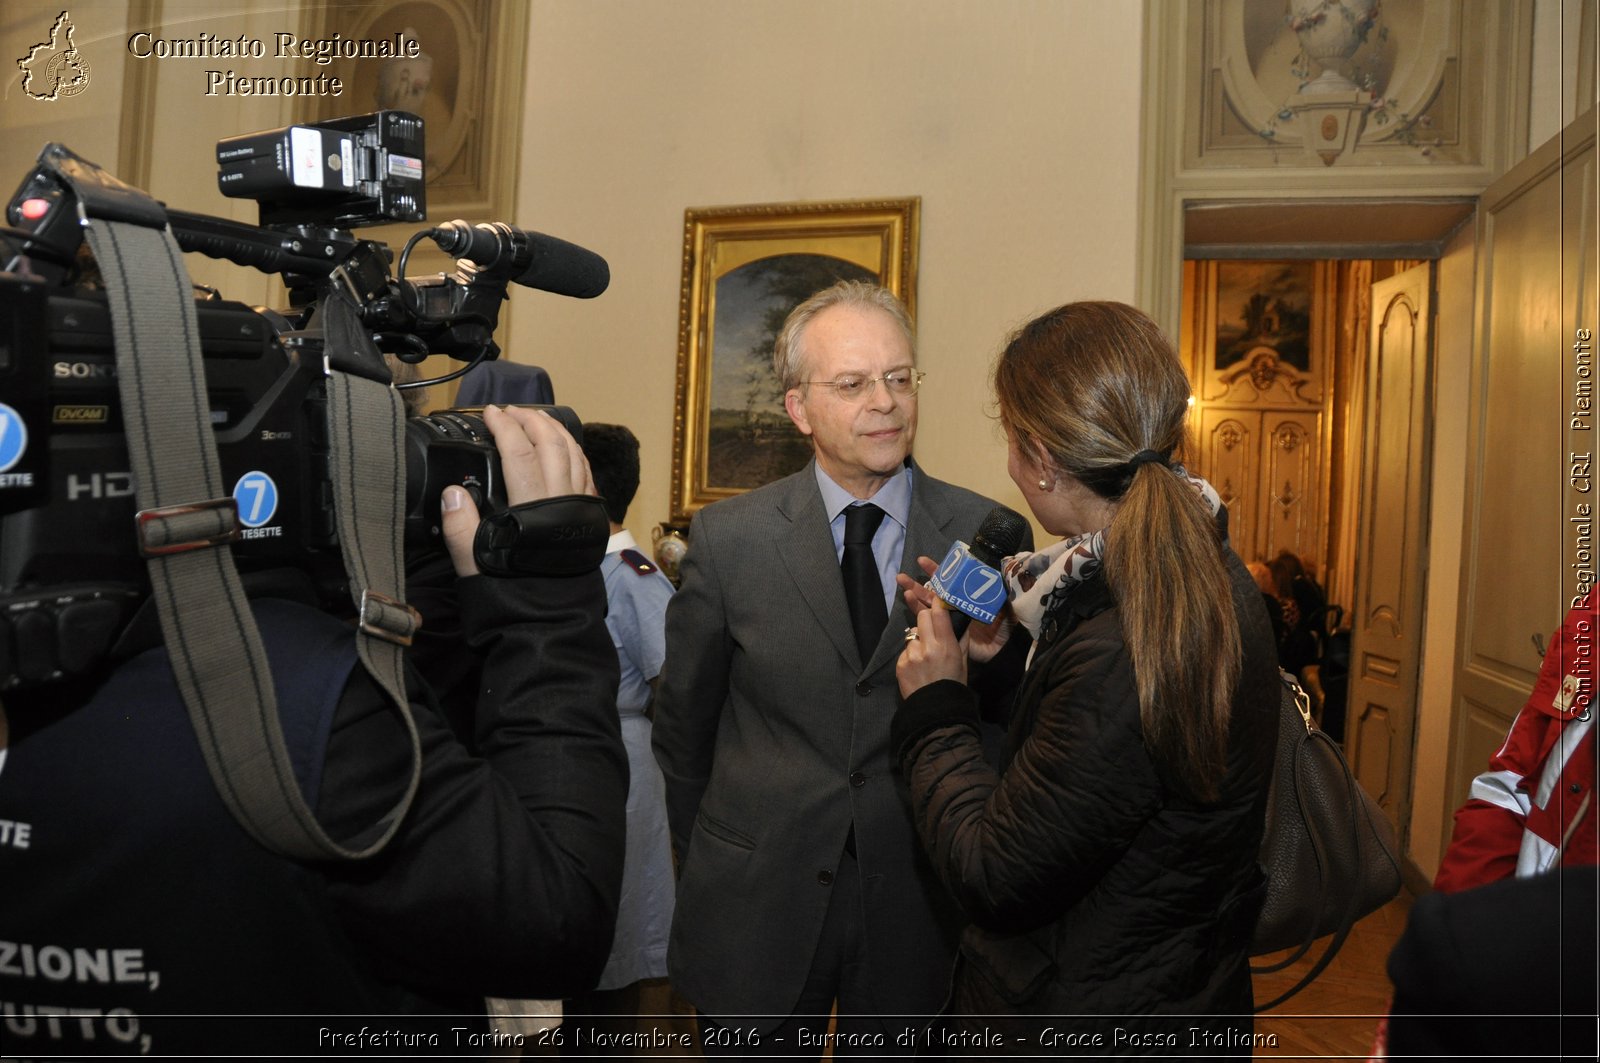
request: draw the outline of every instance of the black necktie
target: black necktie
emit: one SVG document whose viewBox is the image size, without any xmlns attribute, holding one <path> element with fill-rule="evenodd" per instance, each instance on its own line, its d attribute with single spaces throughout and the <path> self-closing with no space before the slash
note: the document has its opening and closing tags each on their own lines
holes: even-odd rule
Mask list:
<svg viewBox="0 0 1600 1063">
<path fill-rule="evenodd" d="M 884 592 L 871 545 L 874 534 L 885 516 L 884 511 L 871 503 L 849 506 L 845 511 L 845 524 L 841 565 L 847 602 L 862 665 L 870 659 L 887 622 L 887 611 Z"/>
</svg>

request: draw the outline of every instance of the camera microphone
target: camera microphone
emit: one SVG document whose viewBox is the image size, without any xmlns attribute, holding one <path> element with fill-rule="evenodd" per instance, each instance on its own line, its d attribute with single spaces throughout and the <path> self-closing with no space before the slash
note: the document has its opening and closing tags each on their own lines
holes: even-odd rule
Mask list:
<svg viewBox="0 0 1600 1063">
<path fill-rule="evenodd" d="M 557 294 L 580 298 L 592 298 L 604 292 L 609 284 L 609 268 L 604 258 L 593 252 L 563 240 L 535 232 L 521 230 L 501 222 L 471 224 L 455 219 L 433 229 L 429 235 L 444 252 L 454 258 L 468 260 L 481 272 L 509 278 L 521 285 Z"/>
</svg>

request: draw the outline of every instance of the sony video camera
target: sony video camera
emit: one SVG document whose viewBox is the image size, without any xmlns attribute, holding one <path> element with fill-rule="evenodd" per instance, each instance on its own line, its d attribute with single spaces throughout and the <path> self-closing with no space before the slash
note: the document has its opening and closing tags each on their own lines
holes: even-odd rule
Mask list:
<svg viewBox="0 0 1600 1063">
<path fill-rule="evenodd" d="M 350 227 L 424 219 L 422 121 L 412 114 L 390 111 L 226 139 L 217 147 L 222 192 L 259 201 L 261 226 L 167 209 L 168 224 L 180 247 L 284 276 L 291 308 L 269 311 L 198 292 L 196 305 L 210 417 L 225 482 L 237 504 L 240 536 L 231 547 L 241 572 L 290 567 L 306 573 L 332 604 L 345 588 L 328 462 L 327 362 L 317 306 L 334 289 L 349 295 L 379 350 L 410 363 L 439 352 L 470 363 L 445 381 L 500 353 L 492 335 L 510 282 L 579 297 L 598 296 L 610 282 L 605 260 L 582 248 L 500 223 L 451 222 L 413 235 L 394 275 L 387 245 L 354 237 Z M 133 534 L 135 489 L 123 429 L 109 299 L 85 246 L 78 200 L 64 167 L 100 173 L 59 145 L 49 145 L 9 202 L 0 241 L 0 690 L 83 672 L 99 661 L 149 589 Z M 475 411 L 453 410 L 409 419 L 405 447 L 405 546 L 411 561 L 442 550 L 439 494 L 449 484 L 466 486 L 487 516 L 507 510 L 497 451 Z M 405 277 L 406 256 L 425 237 L 458 260 L 456 272 L 414 280 Z M 550 409 L 581 440 L 581 426 L 571 410 Z"/>
</svg>

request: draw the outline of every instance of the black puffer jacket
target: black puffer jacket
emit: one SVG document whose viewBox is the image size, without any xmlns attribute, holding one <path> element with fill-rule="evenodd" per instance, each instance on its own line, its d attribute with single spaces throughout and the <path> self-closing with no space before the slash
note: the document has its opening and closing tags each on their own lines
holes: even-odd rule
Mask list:
<svg viewBox="0 0 1600 1063">
<path fill-rule="evenodd" d="M 1062 1049 L 1037 1038 L 1090 1027 L 1044 1016 L 1102 1016 L 1105 1036 L 1156 1028 L 1111 1020 L 1125 1015 L 1249 1015 L 1252 1001 L 1246 953 L 1262 893 L 1257 861 L 1276 736 L 1279 697 L 1273 636 L 1257 587 L 1231 550 L 1227 557 L 1244 649 L 1243 669 L 1232 711 L 1227 771 L 1217 803 L 1203 804 L 1182 797 L 1156 767 L 1142 740 L 1134 672 L 1120 626 L 1120 612 L 1101 576 L 1078 588 L 1052 616 L 1022 684 L 1010 724 L 1004 768 L 998 774 L 982 755 L 972 692 L 951 680 L 933 684 L 907 698 L 894 724 L 918 828 L 936 866 L 973 923 L 964 933 L 950 1009 L 958 1016 L 1024 1016 L 1008 1028 L 1027 1043 L 988 1044 L 991 1051 Z M 1172 1025 L 1181 1039 L 1144 1046 L 1184 1048 L 1197 1055 L 1219 1045 L 1191 1043 L 1187 1020 Z M 1101 1049 L 1140 1047 L 1105 1040 Z M 993 1019 L 973 1019 L 977 1025 L 1000 1030 Z"/>
</svg>

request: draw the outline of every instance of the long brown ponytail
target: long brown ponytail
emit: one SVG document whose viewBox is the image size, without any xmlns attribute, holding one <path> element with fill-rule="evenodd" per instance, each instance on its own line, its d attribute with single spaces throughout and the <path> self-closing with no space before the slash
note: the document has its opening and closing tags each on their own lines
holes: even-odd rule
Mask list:
<svg viewBox="0 0 1600 1063">
<path fill-rule="evenodd" d="M 1024 326 L 1010 340 L 995 368 L 995 386 L 1002 420 L 1029 452 L 1040 443 L 1059 468 L 1119 507 L 1106 533 L 1105 574 L 1120 609 L 1124 636 L 1135 669 L 1144 739 L 1158 765 L 1195 798 L 1216 799 L 1225 769 L 1229 717 L 1243 652 L 1218 525 L 1195 491 L 1159 461 L 1131 461 L 1146 450 L 1167 460 L 1180 452 L 1184 439 L 1190 387 L 1174 350 L 1151 319 L 1132 307 L 1112 302 L 1081 302 L 1056 308 Z"/>
</svg>

